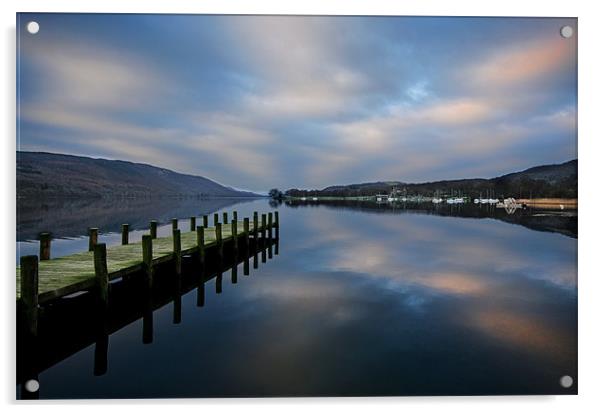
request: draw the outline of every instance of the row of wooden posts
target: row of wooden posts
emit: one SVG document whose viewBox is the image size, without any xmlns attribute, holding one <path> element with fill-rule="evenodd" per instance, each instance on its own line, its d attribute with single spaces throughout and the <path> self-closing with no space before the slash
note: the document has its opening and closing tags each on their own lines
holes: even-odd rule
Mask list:
<svg viewBox="0 0 602 413">
<path fill-rule="evenodd" d="M 38 304 L 38 257 L 34 255 L 21 257 L 21 280 L 20 289 L 22 306 L 30 335 L 37 335 Z M 262 214 L 260 226 L 258 212 L 253 213 L 253 231 L 250 231 L 250 218 L 243 218 L 243 232 L 238 234 L 238 216 L 235 210 L 230 224 L 234 251 L 238 250 L 239 244 L 239 237 L 243 237 L 246 247 L 249 247 L 249 236 L 253 235 L 255 239 L 266 238 L 273 239 L 272 229 L 276 230 L 276 238 L 279 238 L 279 219 L 278 210 L 274 213 Z M 98 243 L 98 228 L 89 228 L 89 251 L 93 251 L 95 278 L 95 285 L 98 292 L 99 301 L 102 307 L 108 307 L 109 291 L 109 275 L 107 265 L 107 248 L 105 243 Z M 150 234 L 142 235 L 142 265 L 148 287 L 153 287 L 153 251 L 152 240 L 157 238 L 157 221 L 153 219 L 150 223 Z M 203 215 L 201 226 L 196 226 L 196 217 L 190 217 L 190 231 L 196 230 L 197 236 L 197 251 L 200 264 L 204 265 L 206 256 L 204 232 L 209 223 L 209 216 Z M 181 275 L 182 263 L 181 233 L 178 227 L 178 219 L 172 219 L 173 253 L 176 274 Z M 219 213 L 214 213 L 213 222 L 215 229 L 216 245 L 220 260 L 223 256 L 223 247 L 222 226 L 228 224 L 228 213 L 223 211 L 223 223 L 219 223 Z M 50 259 L 51 235 L 43 232 L 40 236 L 40 261 Z M 129 242 L 129 225 L 123 223 L 121 244 L 126 246 Z"/>
<path fill-rule="evenodd" d="M 52 238 L 51 234 L 47 232 L 39 233 L 39 261 L 49 260 L 51 255 L 51 242 Z M 270 230 L 273 228 L 278 229 L 279 225 L 279 221 L 278 210 L 274 214 L 270 213 L 261 215 L 261 227 L 265 227 L 267 217 L 267 226 Z M 98 238 L 99 228 L 88 228 L 88 234 L 89 240 L 88 251 L 94 251 L 94 246 L 98 244 Z M 122 224 L 121 229 L 121 245 L 129 245 L 129 224 Z M 157 233 L 158 221 L 152 220 L 150 223 L 150 235 L 153 239 L 157 237 Z M 213 214 L 213 223 L 217 232 L 217 227 L 223 225 L 219 221 L 219 213 Z M 238 218 L 237 211 L 233 211 L 232 218 L 233 231 L 237 231 L 235 227 L 238 223 Z M 190 231 L 194 231 L 197 228 L 196 223 L 196 217 L 190 217 Z M 209 227 L 209 219 L 208 215 L 202 215 L 203 228 Z M 254 219 L 254 229 L 258 228 L 259 222 L 258 212 L 254 212 L 253 221 Z M 249 219 L 245 218 L 243 226 L 243 231 L 248 233 L 249 223 Z M 173 230 L 178 229 L 178 219 L 174 217 L 171 221 Z M 223 224 L 228 224 L 228 213 L 223 211 Z"/>
</svg>

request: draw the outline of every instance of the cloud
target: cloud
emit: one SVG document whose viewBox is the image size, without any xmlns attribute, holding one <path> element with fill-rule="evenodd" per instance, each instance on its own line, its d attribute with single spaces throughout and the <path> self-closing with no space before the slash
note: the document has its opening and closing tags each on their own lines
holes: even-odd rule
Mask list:
<svg viewBox="0 0 602 413">
<path fill-rule="evenodd" d="M 518 46 L 514 45 L 507 46 L 495 51 L 484 60 L 471 67 L 462 75 L 471 79 L 477 87 L 486 89 L 491 88 L 497 90 L 509 88 L 513 90 L 522 86 L 534 84 L 555 76 L 576 64 L 575 39 L 564 39 L 559 36 L 549 36 L 544 39 L 538 39 L 522 43 Z"/>
<path fill-rule="evenodd" d="M 124 54 L 105 47 L 85 47 L 72 41 L 57 43 L 31 43 L 31 50 L 26 54 L 27 64 L 34 68 L 45 80 L 41 89 L 42 96 L 37 96 L 38 104 L 42 101 L 50 105 L 58 105 L 76 110 L 88 109 L 97 110 L 141 109 L 147 107 L 150 100 L 159 98 L 166 80 L 152 69 L 133 53 Z"/>
<path fill-rule="evenodd" d="M 56 151 L 137 160 L 184 172 L 202 174 L 233 186 L 257 189 L 323 187 L 334 184 L 383 180 L 422 181 L 479 176 L 488 177 L 540 164 L 563 161 L 575 157 L 575 99 L 576 54 L 575 39 L 561 39 L 555 27 L 560 20 L 514 19 L 484 27 L 477 20 L 465 19 L 461 30 L 453 30 L 454 19 L 286 16 L 188 16 L 184 26 L 180 16 L 130 16 L 110 20 L 106 15 L 89 16 L 86 26 L 70 15 L 39 15 L 44 27 L 51 28 L 42 36 L 24 36 L 20 44 L 20 148 L 24 150 L 56 145 Z M 435 28 L 441 21 L 450 24 L 451 32 L 444 40 Z M 479 29 L 479 38 L 467 43 L 465 35 Z M 157 23 L 171 27 L 158 35 Z M 522 33 L 520 43 L 513 34 Z"/>
</svg>

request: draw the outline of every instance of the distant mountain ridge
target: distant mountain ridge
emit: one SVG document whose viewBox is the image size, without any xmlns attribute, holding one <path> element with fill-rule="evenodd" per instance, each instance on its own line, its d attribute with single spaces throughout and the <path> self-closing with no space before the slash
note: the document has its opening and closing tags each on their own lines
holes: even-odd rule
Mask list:
<svg viewBox="0 0 602 413">
<path fill-rule="evenodd" d="M 311 190 L 289 189 L 286 194 L 292 196 L 332 196 L 339 197 L 368 196 L 383 193 L 389 193 L 394 189 L 405 191 L 409 195 L 416 195 L 433 196 L 435 192 L 446 194 L 454 193 L 472 197 L 484 196 L 488 193 L 500 196 L 577 198 L 577 177 L 578 163 L 576 159 L 560 164 L 543 165 L 489 179 L 483 178 L 474 178 L 436 181 L 421 183 L 406 183 L 399 181 L 388 181 L 330 186 L 320 190 L 316 189 Z"/>
<path fill-rule="evenodd" d="M 17 151 L 17 196 L 21 198 L 36 197 L 55 197 L 88 198 L 111 197 L 193 196 L 214 197 L 247 197 L 260 196 L 251 192 L 235 190 L 204 177 L 178 173 L 168 169 L 126 161 L 101 159 L 79 156 L 39 152 L 29 152 Z"/>
</svg>

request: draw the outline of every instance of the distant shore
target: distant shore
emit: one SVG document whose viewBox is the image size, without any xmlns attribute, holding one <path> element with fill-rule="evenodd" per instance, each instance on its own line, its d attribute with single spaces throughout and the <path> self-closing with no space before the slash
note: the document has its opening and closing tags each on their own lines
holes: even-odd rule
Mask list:
<svg viewBox="0 0 602 413">
<path fill-rule="evenodd" d="M 517 199 L 516 202 L 533 208 L 552 209 L 578 209 L 578 200 L 575 198 L 535 198 L 533 199 Z M 307 197 L 288 197 L 289 200 L 310 202 L 323 201 L 368 201 L 377 202 L 377 196 L 362 196 L 346 197 L 324 196 L 309 196 Z M 432 197 L 408 197 L 407 202 L 432 202 Z M 396 202 L 404 202 L 400 200 L 396 200 Z M 466 204 L 471 203 L 467 201 Z"/>
<path fill-rule="evenodd" d="M 574 199 L 564 198 L 536 198 L 534 199 L 519 199 L 516 201 L 530 207 L 534 207 L 546 209 L 578 209 L 578 200 L 573 198 Z"/>
</svg>

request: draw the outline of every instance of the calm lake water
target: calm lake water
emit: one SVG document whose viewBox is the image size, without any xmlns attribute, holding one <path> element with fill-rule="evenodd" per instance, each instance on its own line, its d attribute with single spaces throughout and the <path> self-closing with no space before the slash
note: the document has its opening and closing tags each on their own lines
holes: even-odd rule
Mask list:
<svg viewBox="0 0 602 413">
<path fill-rule="evenodd" d="M 503 211 L 470 205 L 407 208 L 339 203 L 331 204 L 270 205 L 265 199 L 236 203 L 231 200 L 157 202 L 67 203 L 20 210 L 17 255 L 37 253 L 37 242 L 30 242 L 40 230 L 50 230 L 61 239 L 53 241 L 53 257 L 87 249 L 86 227 L 91 224 L 101 228 L 100 242 L 120 243 L 119 224 L 131 223 L 131 241 L 139 240 L 151 219 L 183 218 L 181 228 L 187 228 L 186 216 L 237 210 L 240 218 L 278 209 L 281 225 L 278 252 L 244 277 L 241 262 L 236 285 L 232 284 L 229 271 L 222 278 L 206 281 L 203 307 L 197 307 L 198 292 L 195 288 L 181 296 L 181 320 L 174 324 L 174 303 L 166 304 L 152 313 L 152 343 L 143 344 L 143 319 L 134 320 L 109 336 L 106 373 L 94 375 L 95 344 L 91 344 L 40 372 L 40 398 L 127 398 L 150 397 L 429 395 L 492 394 L 575 394 L 577 387 L 577 247 L 576 218 L 533 210 L 508 215 Z M 568 374 L 576 380 L 570 389 L 561 388 L 558 380 Z M 163 225 L 158 234 L 168 235 L 171 226 Z"/>
</svg>

